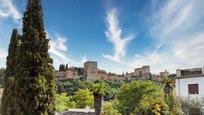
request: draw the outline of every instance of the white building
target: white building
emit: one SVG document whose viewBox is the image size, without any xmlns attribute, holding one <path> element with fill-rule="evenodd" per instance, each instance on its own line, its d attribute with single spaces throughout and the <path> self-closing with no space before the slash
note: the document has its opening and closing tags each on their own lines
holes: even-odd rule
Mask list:
<svg viewBox="0 0 204 115">
<path fill-rule="evenodd" d="M 179 69 L 177 70 L 176 85 L 176 93 L 178 97 L 186 97 L 199 98 L 203 96 L 204 96 L 204 67 L 202 68 L 197 68 L 181 70 Z"/>
</svg>

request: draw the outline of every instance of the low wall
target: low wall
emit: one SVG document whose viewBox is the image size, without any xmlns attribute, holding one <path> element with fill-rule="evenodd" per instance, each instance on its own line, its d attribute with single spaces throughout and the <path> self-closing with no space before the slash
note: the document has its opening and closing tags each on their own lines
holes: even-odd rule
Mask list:
<svg viewBox="0 0 204 115">
<path fill-rule="evenodd" d="M 87 112 L 89 113 L 81 112 L 73 112 L 69 111 L 71 112 L 67 111 L 69 112 L 59 113 L 54 114 L 57 115 L 95 115 L 95 112 Z"/>
<path fill-rule="evenodd" d="M 87 108 L 83 109 L 79 109 L 74 108 L 70 109 L 68 111 L 60 113 L 58 112 L 54 115 L 95 115 L 95 110 L 93 109 Z"/>
</svg>

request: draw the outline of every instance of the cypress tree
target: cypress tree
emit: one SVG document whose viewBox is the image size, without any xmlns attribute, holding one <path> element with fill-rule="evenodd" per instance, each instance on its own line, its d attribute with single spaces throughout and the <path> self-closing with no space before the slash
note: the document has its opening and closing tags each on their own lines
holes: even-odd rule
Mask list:
<svg viewBox="0 0 204 115">
<path fill-rule="evenodd" d="M 68 70 L 68 64 L 66 64 L 66 70 Z"/>
<path fill-rule="evenodd" d="M 63 67 L 63 71 L 65 71 L 65 68 L 66 70 L 64 63 L 62 69 Z"/>
<path fill-rule="evenodd" d="M 62 67 L 60 63 L 59 68 L 59 70 L 60 72 Z"/>
<path fill-rule="evenodd" d="M 10 41 L 8 52 L 7 60 L 6 64 L 7 66 L 6 70 L 6 74 L 4 78 L 4 90 L 2 100 L 2 104 L 1 102 L 2 108 L 2 115 L 13 115 L 14 111 L 14 104 L 13 104 L 15 96 L 14 92 L 15 88 L 14 84 L 16 65 L 17 64 L 16 57 L 17 50 L 19 46 L 19 37 L 17 29 L 14 29 L 12 33 L 12 35 Z"/>
<path fill-rule="evenodd" d="M 54 72 L 54 68 L 52 65 L 53 61 L 50 57 L 48 53 L 49 45 L 49 39 L 46 39 L 46 35 L 43 22 L 43 16 L 42 9 L 41 0 L 28 0 L 26 10 L 24 13 L 23 22 L 23 33 L 21 42 L 21 46 L 19 47 L 17 61 L 18 59 L 17 70 L 17 76 L 15 80 L 16 86 L 16 91 L 17 97 L 15 103 L 16 115 L 50 115 L 54 114 L 54 99 L 56 92 L 56 84 Z"/>
</svg>

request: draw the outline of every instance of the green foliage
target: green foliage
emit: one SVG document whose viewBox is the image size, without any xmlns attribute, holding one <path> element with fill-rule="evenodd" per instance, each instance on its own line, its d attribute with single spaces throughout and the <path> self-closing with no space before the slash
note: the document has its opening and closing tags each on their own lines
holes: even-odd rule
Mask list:
<svg viewBox="0 0 204 115">
<path fill-rule="evenodd" d="M 99 114 L 101 105 L 102 96 L 103 96 L 105 101 L 110 101 L 102 107 L 103 114 L 121 114 L 118 112 L 120 112 L 125 115 L 129 112 L 133 114 L 138 114 L 159 115 L 163 115 L 167 114 L 172 115 L 181 115 L 182 113 L 179 101 L 175 98 L 170 96 L 171 93 L 165 96 L 165 95 L 164 91 L 162 87 L 164 86 L 163 83 L 155 83 L 148 81 L 133 81 L 130 83 L 124 84 L 124 82 L 118 81 L 98 81 L 94 83 L 90 81 L 72 80 L 68 80 L 64 81 L 59 81 L 60 91 L 63 87 L 65 92 L 66 92 L 67 90 L 68 94 L 72 94 L 73 96 L 72 100 L 77 103 L 76 107 L 81 107 L 78 105 L 83 105 L 83 108 L 85 104 L 78 104 L 79 102 L 82 103 L 86 103 L 88 102 L 84 99 L 86 93 L 81 92 L 88 89 L 93 92 L 94 98 L 95 107 L 93 107 L 97 110 L 97 114 Z M 80 101 L 77 102 L 77 100 L 82 100 Z"/>
<path fill-rule="evenodd" d="M 155 103 L 150 106 L 146 111 L 148 112 L 145 113 L 144 111 L 143 113 L 150 115 L 168 115 L 169 114 L 167 110 L 166 111 L 167 107 L 164 103 L 162 103 L 158 102 L 160 103 Z"/>
<path fill-rule="evenodd" d="M 93 84 L 93 85 L 91 89 L 91 91 L 92 91 L 94 95 L 103 96 L 105 95 L 105 85 L 102 83 L 97 83 Z"/>
<path fill-rule="evenodd" d="M 0 78 L 3 78 L 6 72 L 6 69 L 4 68 L 0 68 Z"/>
<path fill-rule="evenodd" d="M 89 82 L 81 81 L 82 80 L 77 80 L 67 79 L 69 80 L 59 81 L 58 84 L 58 92 L 60 93 L 65 92 L 72 96 L 73 94 L 74 96 L 74 93 L 80 89 L 85 89 L 89 87 Z"/>
<path fill-rule="evenodd" d="M 114 99 L 116 94 L 118 90 L 122 85 L 123 84 L 125 83 L 122 81 L 114 81 L 106 80 L 104 81 L 103 82 L 105 89 L 104 101 L 108 101 Z"/>
<path fill-rule="evenodd" d="M 79 105 L 84 105 L 82 106 L 83 108 L 85 104 L 78 104 L 81 103 L 87 103 L 85 99 L 82 98 L 86 97 L 86 96 L 83 95 L 87 93 L 82 94 L 78 94 L 80 92 L 77 91 L 86 91 L 88 89 L 93 93 L 94 99 L 94 108 L 96 109 L 97 113 L 98 114 L 99 114 L 101 110 L 102 98 L 103 96 L 105 101 L 108 101 L 115 98 L 116 93 L 121 86 L 121 85 L 125 83 L 121 81 L 98 81 L 94 83 L 90 81 L 74 80 L 69 79 L 67 80 L 59 81 L 58 84 L 58 92 L 65 92 L 74 97 L 73 100 L 76 101 L 77 105 L 77 107 L 80 107 Z M 76 96 L 78 98 L 81 100 L 81 101 L 77 102 Z M 74 93 L 77 92 L 78 92 L 78 93 Z M 77 96 L 75 95 L 79 95 Z M 82 100 L 81 99 L 84 99 Z"/>
<path fill-rule="evenodd" d="M 67 70 L 68 69 L 68 65 L 67 63 L 65 69 Z"/>
<path fill-rule="evenodd" d="M 6 70 L 6 68 L 0 68 L 0 72 L 5 72 Z"/>
<path fill-rule="evenodd" d="M 96 115 L 100 115 L 101 113 L 102 99 L 102 98 L 105 94 L 105 87 L 103 83 L 100 82 L 98 83 L 93 84 L 92 88 L 91 86 L 91 91 L 93 92 L 94 98 L 94 107 Z"/>
<path fill-rule="evenodd" d="M 7 79 L 4 85 L 4 89 L 3 94 L 1 106 L 2 111 L 2 115 L 12 115 L 13 113 L 14 111 L 15 113 L 15 109 L 13 104 L 14 104 L 13 102 L 15 101 L 15 97 L 14 90 L 15 90 L 14 81 L 15 78 L 14 77 L 11 77 L 7 78 Z"/>
<path fill-rule="evenodd" d="M 76 95 L 71 96 L 67 96 L 66 93 L 57 94 L 55 102 L 55 107 L 58 112 L 62 112 L 68 110 L 70 108 L 86 108 L 84 107 L 88 106 L 92 108 L 93 108 L 93 97 L 92 92 L 91 92 L 87 89 L 80 89 L 74 93 Z"/>
<path fill-rule="evenodd" d="M 90 91 L 94 83 L 90 81 L 86 81 L 78 80 L 66 79 L 68 80 L 63 80 L 58 82 L 58 92 L 60 93 L 65 92 L 69 94 L 70 95 L 74 95 L 74 92 L 78 91 L 80 89 L 90 89 Z M 115 98 L 116 93 L 118 90 L 124 83 L 123 81 L 112 81 L 104 80 L 106 81 L 101 81 L 99 82 L 104 84 L 105 91 L 105 95 L 103 97 L 105 101 L 107 101 L 111 100 Z"/>
<path fill-rule="evenodd" d="M 59 69 L 59 71 L 66 71 L 64 70 L 68 69 L 68 64 L 66 64 L 66 67 L 64 64 L 60 64 Z"/>
<path fill-rule="evenodd" d="M 15 112 L 14 103 L 13 103 L 15 99 L 15 93 L 14 95 L 15 87 L 14 81 L 15 79 L 15 74 L 16 66 L 17 62 L 16 57 L 17 54 L 16 53 L 19 46 L 19 36 L 17 30 L 18 29 L 14 29 L 12 33 L 12 34 L 9 46 L 7 59 L 6 64 L 7 67 L 6 70 L 1 70 L 1 71 L 5 72 L 4 82 L 4 89 L 1 106 L 2 111 L 2 115 L 11 115 Z"/>
<path fill-rule="evenodd" d="M 204 105 L 204 97 L 200 97 L 202 98 L 182 98 L 180 99 L 181 103 L 181 105 L 184 112 L 186 110 L 184 109 L 189 109 L 189 112 L 193 114 L 196 114 L 196 112 L 200 111 L 200 107 L 201 109 Z"/>
<path fill-rule="evenodd" d="M 103 115 L 121 115 L 117 109 L 115 108 L 114 107 L 113 103 L 111 102 L 106 102 L 102 107 L 102 111 Z"/>
<path fill-rule="evenodd" d="M 6 76 L 10 77 L 15 75 L 16 66 L 17 62 L 16 58 L 17 54 L 17 50 L 19 46 L 20 36 L 18 33 L 17 29 L 13 29 L 12 35 L 10 41 L 8 52 L 7 60 L 6 65 L 7 66 L 6 71 Z"/>
<path fill-rule="evenodd" d="M 91 107 L 92 108 L 93 108 L 93 104 L 94 100 L 92 93 L 93 92 L 91 92 L 87 89 L 81 89 L 77 91 L 73 97 L 73 99 L 76 103 L 76 107 L 79 108 L 85 108 L 87 106 Z"/>
<path fill-rule="evenodd" d="M 125 115 L 131 112 L 131 113 L 138 114 L 146 114 L 150 107 L 157 103 L 161 103 L 160 104 L 163 109 L 162 112 L 168 111 L 167 110 L 168 108 L 164 102 L 164 95 L 160 86 L 156 85 L 153 83 L 149 81 L 132 81 L 131 83 L 123 85 L 119 90 L 118 95 L 117 93 L 118 104 L 118 108 L 121 113 Z"/>
<path fill-rule="evenodd" d="M 48 53 L 49 47 L 49 41 L 46 37 L 43 21 L 43 15 L 42 11 L 41 0 L 28 0 L 26 10 L 24 14 L 23 21 L 23 35 L 21 39 L 21 43 L 18 49 L 17 54 L 17 64 L 16 74 L 15 85 L 16 99 L 14 103 L 15 109 L 16 110 L 15 114 L 20 115 L 50 115 L 54 114 L 54 101 L 56 93 L 56 83 L 55 79 L 54 68 L 52 65 L 53 61 L 50 57 Z"/>
<path fill-rule="evenodd" d="M 2 87 L 4 83 L 4 78 L 6 70 L 5 68 L 0 68 L 0 87 Z"/>
<path fill-rule="evenodd" d="M 182 110 L 180 101 L 179 101 L 173 93 L 174 92 L 171 93 L 167 96 L 165 96 L 165 101 L 166 103 L 169 107 L 169 114 L 172 115 L 182 115 L 183 111 Z"/>
<path fill-rule="evenodd" d="M 174 79 L 167 77 L 165 77 L 162 81 L 163 84 L 165 85 L 164 88 L 165 97 L 164 98 L 166 104 L 168 105 L 169 109 L 169 115 L 182 115 L 183 113 L 180 102 L 177 98 L 174 93 Z"/>
<path fill-rule="evenodd" d="M 71 101 L 71 97 L 67 96 L 66 93 L 60 93 L 62 94 L 57 94 L 56 96 L 55 103 L 55 107 L 56 111 L 61 112 L 68 110 L 70 108 L 75 108 L 76 107 L 76 103 L 73 101 Z"/>
</svg>

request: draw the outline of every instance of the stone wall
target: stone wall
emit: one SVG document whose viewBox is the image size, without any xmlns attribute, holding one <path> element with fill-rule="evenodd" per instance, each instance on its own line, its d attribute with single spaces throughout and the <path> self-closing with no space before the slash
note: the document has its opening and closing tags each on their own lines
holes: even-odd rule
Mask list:
<svg viewBox="0 0 204 115">
<path fill-rule="evenodd" d="M 69 109 L 68 111 L 60 113 L 58 112 L 55 113 L 55 115 L 95 115 L 95 110 L 93 109 L 88 108 L 80 109 L 74 108 L 76 109 L 72 108 L 74 109 Z"/>
</svg>

